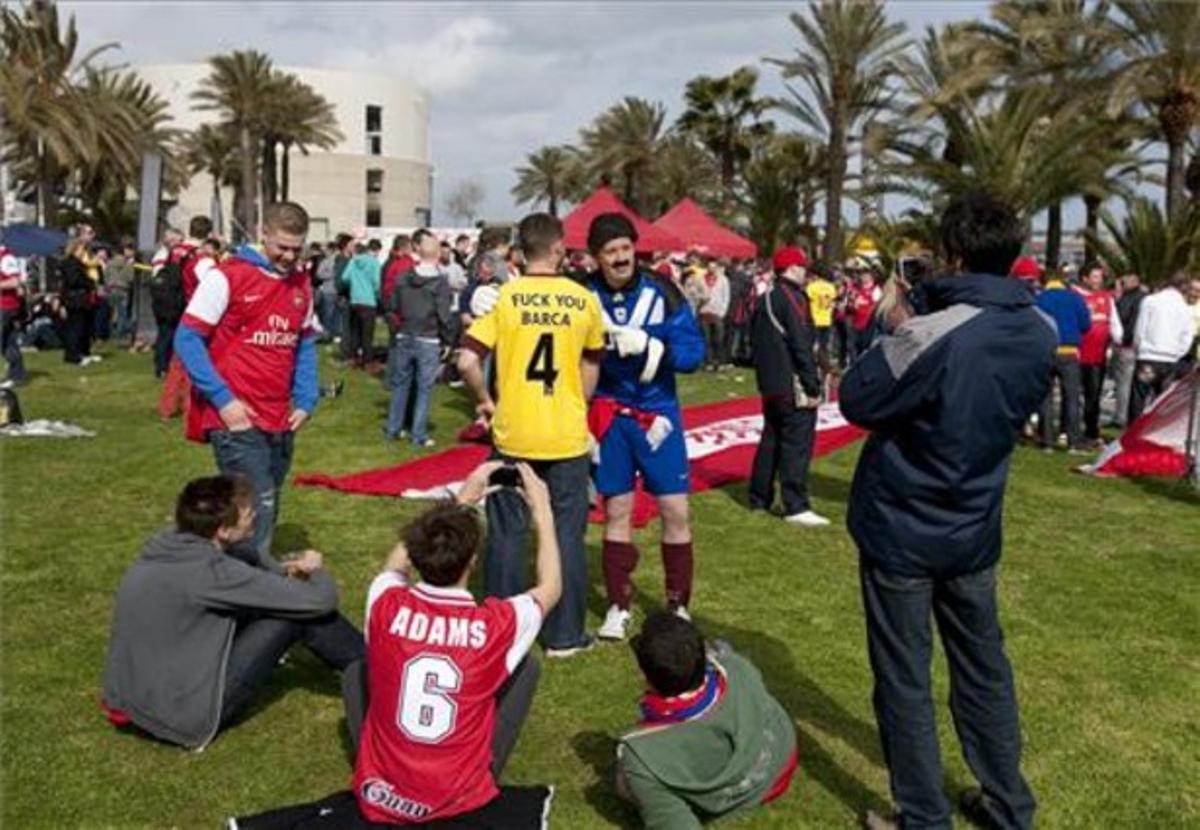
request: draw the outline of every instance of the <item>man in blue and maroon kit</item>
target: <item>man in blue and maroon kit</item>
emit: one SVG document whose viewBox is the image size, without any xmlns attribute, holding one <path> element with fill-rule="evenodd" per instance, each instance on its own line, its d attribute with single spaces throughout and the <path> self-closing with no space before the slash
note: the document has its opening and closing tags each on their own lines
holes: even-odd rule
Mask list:
<svg viewBox="0 0 1200 830">
<path fill-rule="evenodd" d="M 294 433 L 303 425 L 318 402 L 316 337 L 311 286 L 300 264 L 308 227 L 308 214 L 298 204 L 287 202 L 266 206 L 261 247 L 243 246 L 218 267 L 204 272 L 177 331 L 175 346 L 193 384 L 192 403 L 188 416 L 188 438 L 212 444 L 219 471 L 225 475 L 241 474 L 249 478 L 254 487 L 256 516 L 253 543 L 260 557 L 268 556 L 282 487 L 292 460 Z"/>
</svg>

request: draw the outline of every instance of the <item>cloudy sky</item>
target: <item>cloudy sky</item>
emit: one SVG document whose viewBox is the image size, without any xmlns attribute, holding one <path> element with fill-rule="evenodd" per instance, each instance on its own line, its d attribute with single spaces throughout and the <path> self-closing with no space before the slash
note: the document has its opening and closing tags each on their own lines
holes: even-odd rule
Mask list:
<svg viewBox="0 0 1200 830">
<path fill-rule="evenodd" d="M 476 180 L 485 187 L 484 216 L 503 219 L 517 212 L 508 193 L 514 182 L 513 169 L 529 152 L 544 144 L 574 141 L 580 126 L 625 94 L 664 102 L 672 118 L 679 114 L 684 84 L 697 74 L 722 74 L 747 63 L 761 68 L 764 93 L 783 93 L 776 69 L 762 63 L 765 56 L 787 57 L 799 44 L 787 14 L 803 9 L 803 3 L 716 2 L 494 3 L 316 2 L 107 2 L 88 0 L 62 4 L 76 15 L 85 45 L 117 40 L 122 48 L 112 59 L 130 63 L 201 61 L 214 52 L 248 47 L 264 50 L 279 64 L 390 73 L 418 81 L 432 96 L 432 133 L 436 174 L 435 213 L 444 216 L 444 197 L 460 179 Z M 891 0 L 888 11 L 918 33 L 927 25 L 986 14 L 986 3 L 967 0 Z"/>
</svg>

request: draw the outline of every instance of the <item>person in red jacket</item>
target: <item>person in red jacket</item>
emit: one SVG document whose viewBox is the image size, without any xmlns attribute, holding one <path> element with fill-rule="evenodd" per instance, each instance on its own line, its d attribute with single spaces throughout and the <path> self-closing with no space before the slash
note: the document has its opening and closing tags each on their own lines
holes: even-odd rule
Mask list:
<svg viewBox="0 0 1200 830">
<path fill-rule="evenodd" d="M 165 258 L 158 265 L 159 269 L 168 264 L 179 264 L 181 274 L 184 308 L 196 292 L 202 274 L 216 264 L 211 245 L 207 245 L 214 228 L 210 218 L 203 216 L 194 216 L 190 221 L 188 238 L 168 249 Z M 168 421 L 180 414 L 186 412 L 190 395 L 190 384 L 185 370 L 179 358 L 173 355 L 173 325 L 162 348 L 167 362 L 164 381 L 157 408 L 161 420 Z"/>
<path fill-rule="evenodd" d="M 1105 288 L 1105 270 L 1098 263 L 1085 268 L 1081 284 L 1074 288 L 1083 298 L 1091 315 L 1091 327 L 1081 338 L 1079 356 L 1082 380 L 1084 437 L 1091 441 L 1099 441 L 1100 406 L 1108 359 L 1108 348 L 1110 343 L 1120 343 L 1122 338 L 1122 324 L 1117 312 L 1113 293 Z"/>
</svg>

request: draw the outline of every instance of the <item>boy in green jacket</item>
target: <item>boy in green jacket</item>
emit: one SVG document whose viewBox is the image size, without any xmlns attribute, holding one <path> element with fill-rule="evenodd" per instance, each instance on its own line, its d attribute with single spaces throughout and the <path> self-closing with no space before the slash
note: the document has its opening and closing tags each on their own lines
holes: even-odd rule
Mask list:
<svg viewBox="0 0 1200 830">
<path fill-rule="evenodd" d="M 681 830 L 701 827 L 702 823 L 761 805 L 781 796 L 788 789 L 798 763 L 796 736 L 791 718 L 766 689 L 759 671 L 722 641 L 707 650 L 701 632 L 690 622 L 666 611 L 651 615 L 631 644 L 649 688 L 641 700 L 642 719 L 638 727 L 618 741 L 617 791 L 635 804 L 649 830 Z"/>
</svg>

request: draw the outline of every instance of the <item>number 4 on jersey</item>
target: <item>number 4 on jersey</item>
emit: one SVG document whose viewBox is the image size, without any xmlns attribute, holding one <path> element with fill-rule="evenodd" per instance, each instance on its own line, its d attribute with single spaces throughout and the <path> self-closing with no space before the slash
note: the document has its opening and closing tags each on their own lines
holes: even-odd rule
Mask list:
<svg viewBox="0 0 1200 830">
<path fill-rule="evenodd" d="M 543 385 L 543 393 L 547 396 L 553 395 L 554 385 L 559 374 L 559 370 L 555 367 L 554 354 L 554 339 L 551 333 L 543 333 L 538 339 L 526 369 L 526 380 L 533 382 L 540 381 Z"/>
</svg>

